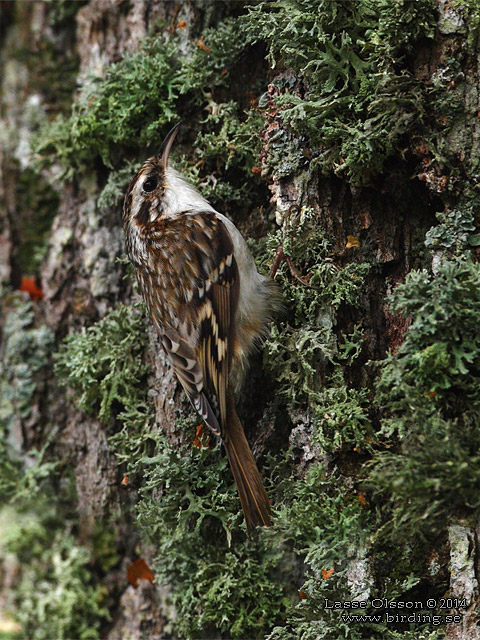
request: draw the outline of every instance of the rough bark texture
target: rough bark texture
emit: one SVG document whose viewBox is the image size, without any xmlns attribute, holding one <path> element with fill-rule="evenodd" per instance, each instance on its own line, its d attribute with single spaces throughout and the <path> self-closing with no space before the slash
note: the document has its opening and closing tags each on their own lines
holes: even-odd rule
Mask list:
<svg viewBox="0 0 480 640">
<path fill-rule="evenodd" d="M 253 192 L 223 206 L 242 231 L 254 240 L 265 267 L 273 261 L 273 239 L 267 255 L 260 240 L 268 233 L 289 248 L 298 278 L 283 264 L 281 282 L 288 290 L 281 333 L 272 332 L 270 356 L 276 365 L 256 354 L 240 409 L 254 453 L 271 475 L 281 523 L 267 544 L 284 556 L 264 571 L 287 577 L 279 589 L 291 599 L 290 610 L 282 600 L 278 615 L 254 613 L 244 628 L 240 602 L 220 622 L 199 606 L 188 615 L 205 621 L 183 623 L 182 595 L 172 597 L 172 591 L 190 590 L 172 570 L 172 584 L 140 580 L 137 588 L 127 582 L 127 569 L 139 556 L 158 568 L 158 537 L 168 530 L 156 525 L 151 505 L 185 489 L 183 484 L 156 479 L 144 461 L 191 443 L 191 431 L 179 428 L 179 420 L 195 422 L 151 327 L 144 321 L 145 346 L 139 357 L 145 367 L 133 384 L 150 409 L 150 432 L 166 434 L 165 444 L 143 435 L 128 454 L 111 440 L 127 423 L 117 396 L 102 416 L 97 399 L 87 406 L 77 387 L 53 371 L 53 362 L 65 339 L 109 317 L 114 308 L 139 302 L 124 261 L 119 202 L 100 207 L 97 201 L 109 178 L 126 160 L 143 160 L 146 151 L 119 140 L 119 161 L 112 155 L 112 168 L 97 155 L 91 166 L 76 165 L 66 181 L 60 181 L 62 163 L 57 150 L 31 151 L 38 131 L 59 114 L 68 118 L 73 100 L 93 86 L 90 73 L 104 79 L 110 66 L 139 51 L 148 35 L 173 37 L 180 57 L 199 50 L 216 55 L 214 36 L 205 44 L 203 32 L 230 14 L 233 20 L 247 11 L 242 2 L 230 7 L 222 4 L 149 0 L 89 0 L 83 3 L 1 2 L 0 35 L 0 281 L 2 285 L 0 323 L 1 383 L 5 478 L 14 478 L 5 490 L 0 525 L 0 624 L 23 637 L 68 637 L 85 629 L 55 603 L 47 618 L 63 615 L 71 620 L 56 626 L 39 618 L 22 580 L 38 580 L 50 560 L 45 546 L 36 558 L 15 541 L 35 517 L 47 532 L 52 526 L 52 550 L 62 536 L 89 553 L 78 570 L 79 582 L 67 583 L 71 592 L 88 588 L 85 609 L 78 619 L 92 619 L 88 637 L 123 639 L 194 637 L 235 637 L 304 638 L 345 637 L 349 628 L 359 637 L 386 638 L 386 631 L 340 624 L 340 614 L 322 619 L 322 598 L 419 600 L 427 593 L 466 601 L 466 605 L 437 612 L 459 614 L 462 622 L 440 626 L 449 639 L 478 639 L 479 526 L 475 504 L 457 502 L 441 527 L 409 542 L 410 550 L 393 569 L 388 544 L 382 557 L 373 540 L 387 520 L 372 524 L 376 510 L 395 509 L 404 498 L 363 486 L 368 462 L 379 452 L 400 451 L 408 435 L 400 429 L 378 435 L 389 411 L 374 394 L 382 359 L 402 345 L 416 314 L 403 314 L 389 304 L 390 295 L 412 270 L 428 268 L 435 278 L 446 250 L 424 248 L 426 233 L 437 224 L 435 215 L 467 206 L 470 197 L 474 217 L 478 216 L 474 194 L 480 156 L 478 9 L 443 0 L 436 3 L 434 38 L 419 40 L 409 78 L 430 89 L 439 81 L 444 95 L 457 101 L 452 122 L 437 121 L 433 100 L 420 128 L 401 137 L 378 170 L 362 184 L 339 171 L 322 172 L 309 161 L 325 152 L 283 116 L 278 99 L 287 92 L 308 100 L 308 79 L 285 64 L 265 69 L 266 38 L 234 62 L 230 87 L 215 84 L 199 98 L 181 97 L 172 109 L 186 121 L 185 162 L 202 170 L 216 160 L 192 154 L 191 122 L 216 116 L 220 105 L 234 99 L 244 112 L 255 105 L 261 149 L 245 179 L 237 168 L 224 168 L 245 141 L 237 139 L 205 183 L 209 188 L 228 178 L 237 190 L 254 175 Z M 315 281 L 315 250 L 303 260 L 296 233 L 309 235 L 308 219 L 320 225 L 318 257 L 337 273 L 368 261 L 370 269 L 355 297 L 318 304 L 312 329 L 330 335 L 312 357 L 311 389 L 299 402 L 291 400 L 300 381 L 292 379 L 289 397 L 278 363 L 282 349 L 298 353 L 311 347 L 315 338 L 298 339 L 296 307 Z M 321 554 L 326 533 L 316 521 L 304 529 L 287 529 L 297 495 L 332 497 L 332 514 L 348 514 L 351 504 L 363 510 L 352 526 L 369 528 L 368 540 L 352 537 L 343 566 Z M 347 435 L 332 442 L 352 417 L 326 403 L 319 418 L 312 400 L 321 385 L 334 385 L 334 372 L 342 371 L 347 408 L 357 390 L 365 388 L 360 423 L 371 425 L 360 443 Z M 240 521 L 227 511 L 235 501 L 231 489 L 219 508 L 227 519 L 205 539 L 201 523 L 196 530 L 199 552 L 216 544 L 215 536 L 234 538 Z M 205 564 L 196 577 L 199 590 L 227 603 L 240 582 L 210 582 Z M 360 324 L 364 334 L 354 362 L 334 360 Z M 407 637 L 437 638 L 434 625 L 408 630 L 407 623 L 387 628 Z M 26 497 L 41 505 L 60 501 L 50 521 L 44 522 Z M 28 600 L 35 630 L 17 612 Z M 333 567 L 345 586 L 328 591 Z M 281 158 L 293 149 L 297 159 L 286 171 Z M 25 278 L 36 278 L 42 294 L 36 297 Z M 277 455 L 278 475 L 274 475 L 265 454 Z M 192 498 L 192 504 L 211 490 L 206 482 Z M 321 478 L 313 489 L 309 479 L 317 466 Z M 333 431 L 318 435 L 319 424 L 334 424 Z M 476 265 L 478 246 L 474 242 L 468 254 Z M 12 533 L 6 523 L 10 517 L 20 524 Z M 289 459 L 280 463 L 281 453 L 291 446 Z M 329 241 L 327 253 L 320 246 L 320 235 Z M 246 209 L 252 194 L 256 205 L 251 213 Z M 38 164 L 49 152 L 51 163 Z M 217 76 L 227 73 L 218 62 Z M 348 498 L 336 502 L 337 491 Z M 138 519 L 135 506 L 143 500 Z"/>
</svg>

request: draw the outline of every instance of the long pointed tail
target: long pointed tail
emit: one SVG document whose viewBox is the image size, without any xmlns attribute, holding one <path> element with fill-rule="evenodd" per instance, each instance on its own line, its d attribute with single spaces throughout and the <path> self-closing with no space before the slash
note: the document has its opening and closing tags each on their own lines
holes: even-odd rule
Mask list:
<svg viewBox="0 0 480 640">
<path fill-rule="evenodd" d="M 227 423 L 224 432 L 224 444 L 228 458 L 237 487 L 247 527 L 249 533 L 258 525 L 270 526 L 270 504 L 257 467 L 248 443 L 241 423 L 236 412 L 233 401 L 229 397 L 227 409 Z"/>
</svg>

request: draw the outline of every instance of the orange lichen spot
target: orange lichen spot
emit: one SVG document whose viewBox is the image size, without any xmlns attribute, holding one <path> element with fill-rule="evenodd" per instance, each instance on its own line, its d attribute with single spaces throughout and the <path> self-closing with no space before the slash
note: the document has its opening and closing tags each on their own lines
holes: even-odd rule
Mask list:
<svg viewBox="0 0 480 640">
<path fill-rule="evenodd" d="M 130 584 L 135 588 L 137 588 L 139 580 L 147 580 L 153 582 L 154 578 L 154 574 L 149 567 L 144 558 L 140 558 L 131 564 L 127 569 L 127 578 Z"/>
<path fill-rule="evenodd" d="M 327 580 L 328 579 L 333 575 L 334 571 L 334 569 L 332 568 L 328 570 L 322 569 L 321 572 L 323 579 Z"/>
<path fill-rule="evenodd" d="M 185 20 L 181 20 L 180 22 L 179 20 L 177 27 L 181 29 L 185 28 L 187 24 Z"/>
<path fill-rule="evenodd" d="M 355 247 L 360 247 L 360 242 L 358 238 L 358 237 L 351 235 L 347 235 L 347 243 L 345 247 L 347 250 L 352 248 Z"/>
<path fill-rule="evenodd" d="M 36 281 L 34 277 L 22 277 L 20 287 L 20 291 L 24 291 L 28 293 L 33 301 L 36 302 L 40 300 L 44 297 L 43 290 L 37 286 Z"/>
<path fill-rule="evenodd" d="M 204 426 L 205 425 L 201 424 L 196 427 L 196 434 L 194 439 L 191 445 L 200 449 L 205 448 L 209 449 L 209 436 L 204 437 Z"/>
<path fill-rule="evenodd" d="M 360 504 L 362 507 L 366 507 L 368 504 L 368 502 L 363 492 L 360 492 L 358 495 L 358 499 Z"/>
<path fill-rule="evenodd" d="M 202 37 L 196 41 L 196 45 L 205 52 L 207 53 L 211 53 L 211 49 L 206 45 L 203 39 L 203 37 Z"/>
</svg>

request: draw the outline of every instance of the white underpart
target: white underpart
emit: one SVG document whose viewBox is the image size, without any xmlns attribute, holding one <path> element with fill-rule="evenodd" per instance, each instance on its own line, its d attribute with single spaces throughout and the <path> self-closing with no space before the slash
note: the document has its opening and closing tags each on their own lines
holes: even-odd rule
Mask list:
<svg viewBox="0 0 480 640">
<path fill-rule="evenodd" d="M 169 212 L 183 212 L 191 210 L 194 214 L 200 211 L 214 211 L 213 207 L 196 191 L 194 187 L 187 183 L 175 169 L 168 167 L 166 174 L 166 187 L 164 197 L 164 211 Z"/>
<path fill-rule="evenodd" d="M 225 225 L 233 242 L 235 259 L 238 267 L 240 278 L 240 292 L 237 313 L 243 318 L 248 318 L 253 319 L 259 314 L 264 317 L 266 301 L 264 286 L 266 278 L 258 273 L 254 260 L 243 237 L 236 227 L 229 219 L 219 212 L 216 212 L 218 217 Z"/>
</svg>

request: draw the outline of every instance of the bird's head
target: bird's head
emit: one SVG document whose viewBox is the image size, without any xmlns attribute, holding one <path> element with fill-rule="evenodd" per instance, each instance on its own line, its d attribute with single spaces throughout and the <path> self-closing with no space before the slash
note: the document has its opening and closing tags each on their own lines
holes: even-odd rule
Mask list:
<svg viewBox="0 0 480 640">
<path fill-rule="evenodd" d="M 163 213 L 168 213 L 171 198 L 168 197 L 173 180 L 174 170 L 169 167 L 169 155 L 181 123 L 180 121 L 168 133 L 157 155 L 150 157 L 143 165 L 131 181 L 128 187 L 124 202 L 123 217 L 125 222 L 134 222 L 141 225 L 153 220 Z"/>
</svg>

